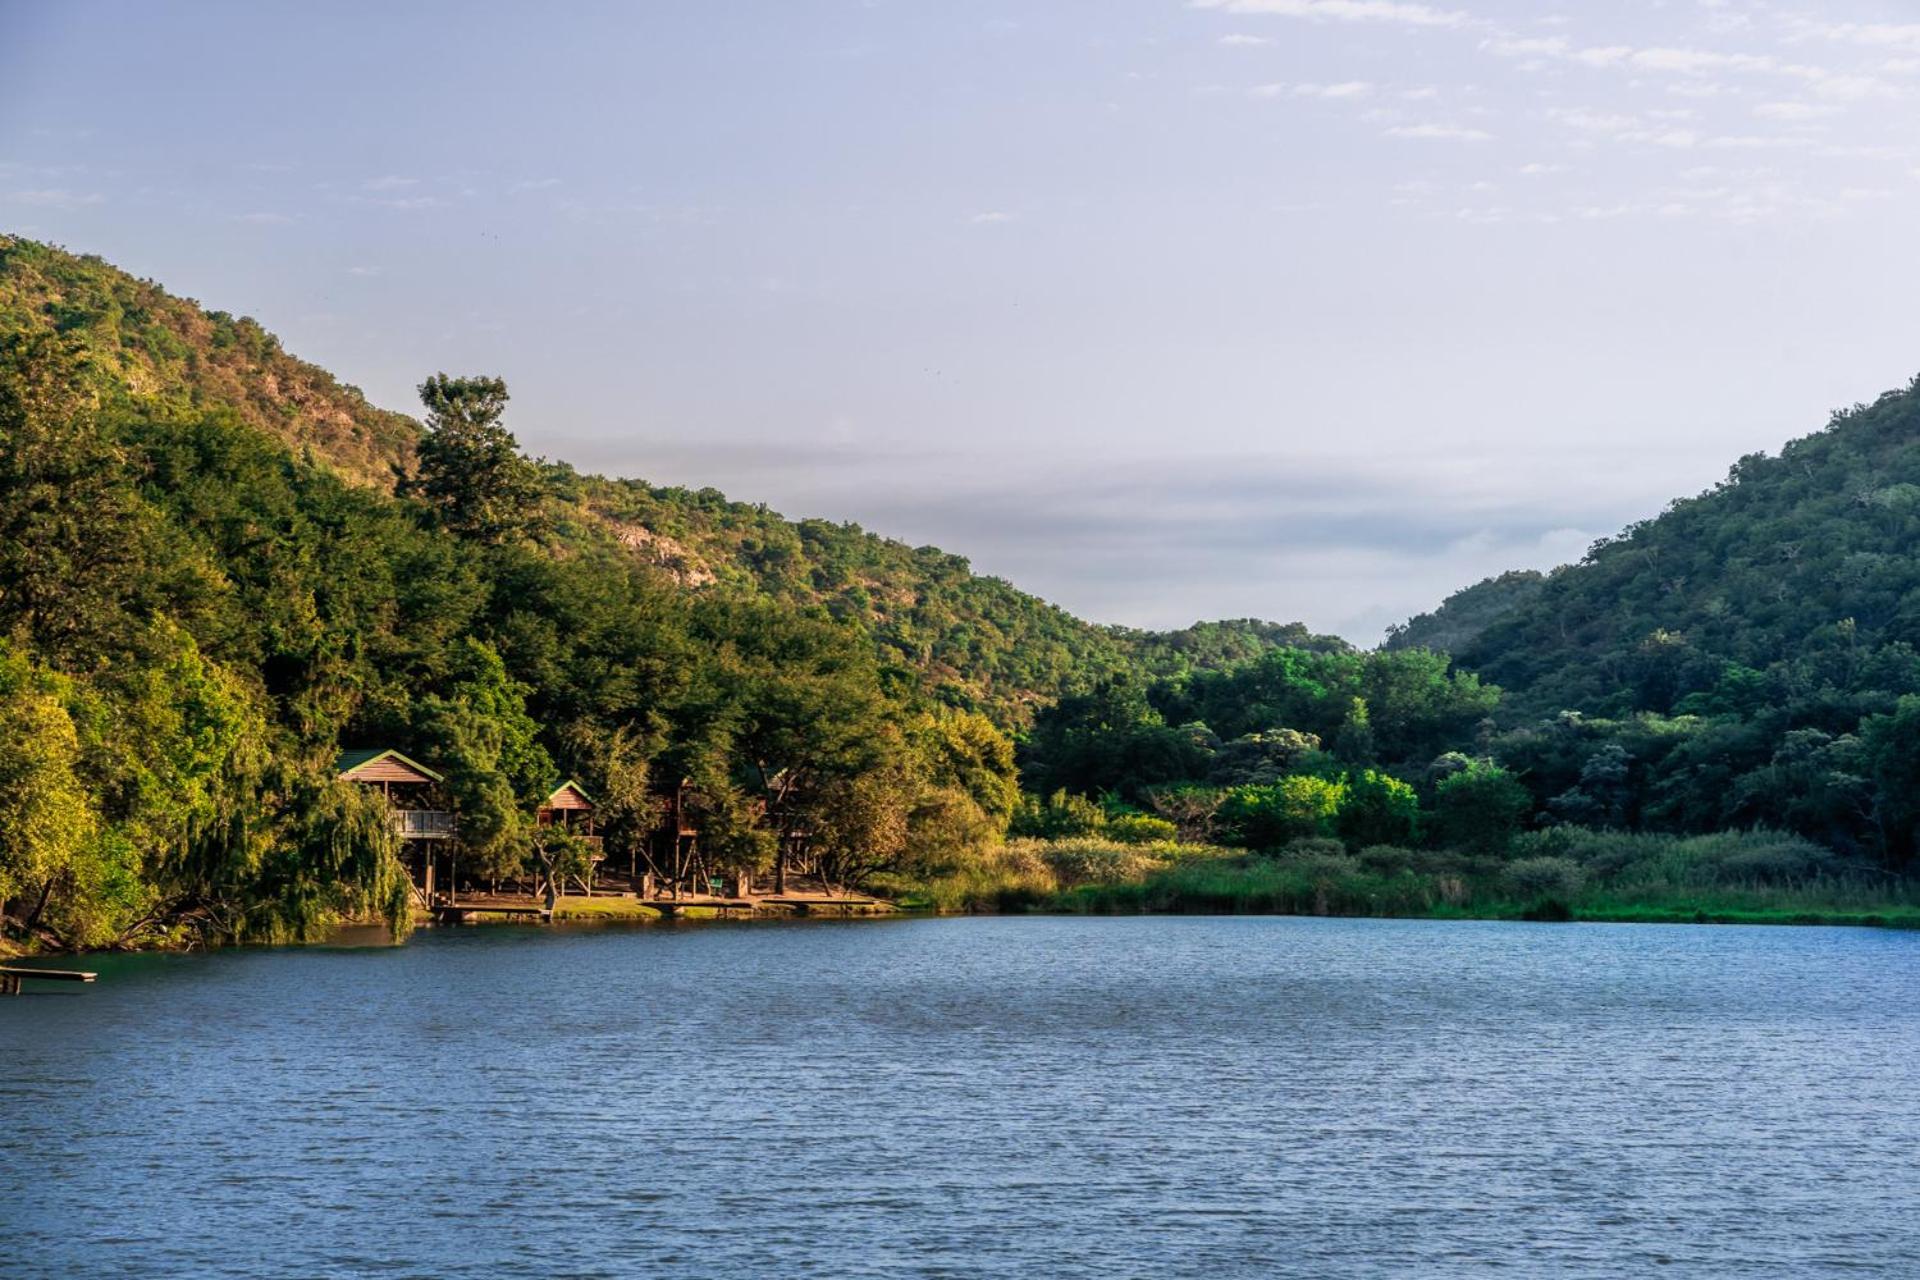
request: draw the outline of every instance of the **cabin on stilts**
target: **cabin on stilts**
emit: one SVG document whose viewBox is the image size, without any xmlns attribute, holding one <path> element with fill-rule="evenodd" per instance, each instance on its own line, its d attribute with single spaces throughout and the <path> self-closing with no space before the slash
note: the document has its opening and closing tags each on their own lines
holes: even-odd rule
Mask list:
<svg viewBox="0 0 1920 1280">
<path fill-rule="evenodd" d="M 433 807 L 445 803 L 445 777 L 393 749 L 369 748 L 343 751 L 335 765 L 339 779 L 379 789 L 386 802 L 392 827 L 401 844 L 401 856 L 423 905 L 432 906 L 436 899 L 436 864 L 444 859 L 446 866 L 445 888 L 450 895 L 454 880 L 454 839 L 458 830 L 452 807 Z"/>
<path fill-rule="evenodd" d="M 585 844 L 588 852 L 588 868 L 584 877 L 574 877 L 575 882 L 587 896 L 592 896 L 594 879 L 604 858 L 602 837 L 595 833 L 594 820 L 595 805 L 580 785 L 571 778 L 554 789 L 536 811 L 537 827 L 564 829 Z M 565 892 L 565 886 L 557 886 L 560 892 Z"/>
</svg>

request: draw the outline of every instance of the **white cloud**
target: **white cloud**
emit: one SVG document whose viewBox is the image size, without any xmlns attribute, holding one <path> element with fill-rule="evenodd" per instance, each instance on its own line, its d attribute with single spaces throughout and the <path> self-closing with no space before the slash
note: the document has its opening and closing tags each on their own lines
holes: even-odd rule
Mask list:
<svg viewBox="0 0 1920 1280">
<path fill-rule="evenodd" d="M 1759 118 L 1787 122 L 1806 122 L 1825 118 L 1835 114 L 1841 109 L 1829 104 L 1816 104 L 1793 101 L 1781 101 L 1758 104 L 1753 110 L 1753 114 Z"/>
<path fill-rule="evenodd" d="M 1015 215 L 1002 211 L 985 211 L 971 215 L 969 222 L 976 225 L 997 225 L 1010 223 L 1015 220 Z"/>
<path fill-rule="evenodd" d="M 1534 176 L 1541 176 L 1569 172 L 1569 166 L 1559 163 L 1537 162 L 1531 162 L 1521 166 L 1518 171 L 1521 175 Z"/>
<path fill-rule="evenodd" d="M 1259 85 L 1248 91 L 1255 96 L 1264 97 L 1288 96 L 1333 99 L 1353 99 L 1368 96 L 1374 91 L 1374 86 L 1366 81 L 1347 81 L 1333 84 L 1308 83 L 1288 84 L 1281 82 Z"/>
<path fill-rule="evenodd" d="M 1412 125 L 1395 126 L 1384 131 L 1386 136 L 1398 138 L 1483 142 L 1491 140 L 1493 135 L 1483 130 L 1458 125 L 1428 122 Z"/>
<path fill-rule="evenodd" d="M 69 209 L 104 203 L 105 197 L 98 192 L 80 192 L 65 188 L 39 188 L 11 191 L 5 197 L 9 202 L 38 207 Z"/>
<path fill-rule="evenodd" d="M 270 212 L 253 212 L 237 215 L 235 220 L 242 222 L 259 225 L 281 225 L 290 223 L 295 220 L 292 215 Z"/>
<path fill-rule="evenodd" d="M 1219 37 L 1217 44 L 1230 47 L 1247 47 L 1269 45 L 1272 41 L 1266 37 L 1240 33 L 1232 33 Z"/>
<path fill-rule="evenodd" d="M 1419 27 L 1461 27 L 1473 21 L 1465 12 L 1438 9 L 1426 4 L 1402 2 L 1398 0 L 1190 0 L 1191 7 L 1244 15 L 1266 15 L 1325 21 L 1382 23 Z"/>
<path fill-rule="evenodd" d="M 379 276 L 382 272 L 382 268 L 375 266 L 352 266 L 347 269 L 347 274 L 357 277 L 366 278 Z"/>
<path fill-rule="evenodd" d="M 1564 56 L 1569 50 L 1570 44 L 1565 37 L 1532 38 L 1501 35 L 1484 41 L 1481 48 L 1498 56 L 1519 58 Z"/>
<path fill-rule="evenodd" d="M 1875 47 L 1920 52 L 1920 24 L 1908 23 L 1840 23 L 1817 26 L 1818 33 L 1829 39 Z"/>
</svg>

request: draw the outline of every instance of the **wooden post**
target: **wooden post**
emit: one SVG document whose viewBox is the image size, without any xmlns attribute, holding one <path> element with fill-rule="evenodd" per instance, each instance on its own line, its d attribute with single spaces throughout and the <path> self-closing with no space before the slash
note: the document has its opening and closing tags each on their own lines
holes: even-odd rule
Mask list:
<svg viewBox="0 0 1920 1280">
<path fill-rule="evenodd" d="M 0 973 L 0 996 L 12 996 L 21 994 L 22 980 L 17 976 L 11 973 Z"/>
</svg>

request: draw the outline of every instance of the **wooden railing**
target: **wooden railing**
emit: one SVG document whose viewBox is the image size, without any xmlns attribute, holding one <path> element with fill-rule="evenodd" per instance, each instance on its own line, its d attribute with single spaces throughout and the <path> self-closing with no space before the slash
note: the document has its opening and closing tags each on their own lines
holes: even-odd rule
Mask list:
<svg viewBox="0 0 1920 1280">
<path fill-rule="evenodd" d="M 452 838 L 456 833 L 455 814 L 445 811 L 400 809 L 392 811 L 390 817 L 395 833 L 403 840 L 426 840 Z"/>
</svg>

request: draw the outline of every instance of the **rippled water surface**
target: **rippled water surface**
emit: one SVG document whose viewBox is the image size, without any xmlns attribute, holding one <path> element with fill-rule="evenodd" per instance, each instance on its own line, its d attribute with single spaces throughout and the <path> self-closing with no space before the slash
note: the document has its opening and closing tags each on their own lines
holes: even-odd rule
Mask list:
<svg viewBox="0 0 1920 1280">
<path fill-rule="evenodd" d="M 0 1276 L 1456 1276 L 1712 1276 L 1915 1275 L 1920 1265 L 1920 935 L 1848 930 L 1513 925 L 1229 918 L 928 920 L 573 931 L 488 927 L 425 932 L 404 948 L 255 950 L 196 957 L 105 958 L 101 985 L 0 1000 Z"/>
</svg>

